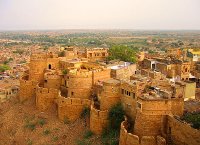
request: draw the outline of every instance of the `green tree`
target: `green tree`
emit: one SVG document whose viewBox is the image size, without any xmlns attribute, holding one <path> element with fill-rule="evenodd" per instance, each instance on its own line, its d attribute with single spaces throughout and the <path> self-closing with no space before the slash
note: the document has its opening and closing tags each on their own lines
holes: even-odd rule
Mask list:
<svg viewBox="0 0 200 145">
<path fill-rule="evenodd" d="M 10 69 L 11 68 L 7 65 L 3 64 L 4 65 L 0 65 L 0 72 L 3 72 Z"/>
<path fill-rule="evenodd" d="M 129 47 L 125 45 L 116 45 L 112 46 L 109 50 L 109 55 L 108 60 L 121 59 L 119 60 L 130 62 L 136 62 L 136 54 L 138 50 L 137 48 L 133 47 Z"/>
</svg>

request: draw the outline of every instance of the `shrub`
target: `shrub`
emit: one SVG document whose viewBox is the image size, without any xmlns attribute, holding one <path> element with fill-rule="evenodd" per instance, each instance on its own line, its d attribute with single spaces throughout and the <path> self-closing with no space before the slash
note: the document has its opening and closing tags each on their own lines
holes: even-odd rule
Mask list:
<svg viewBox="0 0 200 145">
<path fill-rule="evenodd" d="M 35 123 L 31 122 L 27 122 L 27 125 L 26 123 L 25 128 L 27 128 L 31 130 L 32 131 L 35 129 L 36 125 Z"/>
<path fill-rule="evenodd" d="M 191 123 L 193 128 L 198 129 L 200 129 L 200 113 L 196 112 L 192 113 L 187 113 L 180 119 L 187 121 L 185 122 Z"/>
<path fill-rule="evenodd" d="M 67 70 L 63 70 L 62 72 L 65 76 L 67 74 Z"/>
<path fill-rule="evenodd" d="M 88 139 L 89 138 L 93 136 L 94 134 L 91 130 L 87 130 L 84 134 L 84 138 Z"/>
<path fill-rule="evenodd" d="M 121 123 L 124 119 L 124 117 L 125 113 L 121 104 L 122 103 L 119 103 L 115 105 L 109 110 L 108 118 L 109 122 L 109 126 L 113 129 L 119 130 L 120 128 Z"/>
<path fill-rule="evenodd" d="M 55 142 L 59 139 L 58 138 L 57 136 L 53 136 L 52 139 L 53 142 Z"/>
<path fill-rule="evenodd" d="M 0 72 L 3 72 L 10 69 L 10 67 L 8 65 L 4 64 L 2 65 L 0 65 Z"/>
<path fill-rule="evenodd" d="M 86 106 L 84 106 L 82 111 L 81 114 L 81 118 L 84 118 L 89 117 L 90 113 L 90 108 Z"/>
<path fill-rule="evenodd" d="M 70 122 L 68 118 L 68 117 L 65 116 L 63 121 L 65 125 L 66 124 L 69 124 Z"/>
<path fill-rule="evenodd" d="M 39 125 L 42 126 L 45 124 L 46 124 L 46 123 L 45 119 L 39 119 L 38 122 Z"/>
<path fill-rule="evenodd" d="M 43 132 L 44 135 L 46 135 L 50 134 L 50 130 L 49 129 L 45 129 Z"/>
<path fill-rule="evenodd" d="M 60 57 L 64 57 L 65 56 L 65 52 L 64 51 L 60 51 L 62 52 L 59 52 L 58 56 Z"/>
<path fill-rule="evenodd" d="M 109 110 L 108 119 L 109 120 L 108 125 L 106 128 L 104 128 L 101 136 L 102 142 L 107 145 L 117 145 L 119 144 L 119 140 L 118 140 L 120 132 L 120 127 L 121 123 L 124 119 L 124 117 L 125 113 L 121 104 L 119 103 L 115 105 Z"/>
<path fill-rule="evenodd" d="M 90 145 L 92 143 L 87 142 L 89 141 L 83 140 L 77 140 L 76 143 L 78 145 Z"/>
</svg>

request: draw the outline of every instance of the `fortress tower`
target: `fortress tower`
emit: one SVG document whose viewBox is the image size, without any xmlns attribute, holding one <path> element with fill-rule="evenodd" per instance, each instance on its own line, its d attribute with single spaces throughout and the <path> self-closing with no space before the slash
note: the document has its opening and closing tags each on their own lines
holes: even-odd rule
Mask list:
<svg viewBox="0 0 200 145">
<path fill-rule="evenodd" d="M 30 80 L 34 80 L 39 82 L 43 82 L 44 78 L 44 70 L 47 66 L 47 55 L 45 54 L 32 54 L 30 58 L 30 63 L 29 65 L 30 69 L 29 73 L 30 71 Z M 49 67 L 51 67 L 50 65 Z"/>
</svg>

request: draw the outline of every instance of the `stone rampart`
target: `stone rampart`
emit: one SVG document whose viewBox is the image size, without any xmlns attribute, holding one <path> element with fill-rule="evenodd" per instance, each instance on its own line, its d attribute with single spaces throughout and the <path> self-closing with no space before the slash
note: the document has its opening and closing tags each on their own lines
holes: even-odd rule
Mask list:
<svg viewBox="0 0 200 145">
<path fill-rule="evenodd" d="M 166 145 L 166 142 L 164 138 L 160 136 L 142 136 L 141 138 L 138 136 L 134 134 L 130 133 L 127 131 L 128 125 L 127 121 L 123 121 L 121 124 L 120 134 L 120 138 L 119 145 Z"/>
<path fill-rule="evenodd" d="M 55 99 L 57 99 L 59 94 L 59 90 L 51 88 L 44 88 L 38 85 L 36 89 L 36 106 L 41 110 L 45 110 L 51 107 L 55 101 Z"/>
<path fill-rule="evenodd" d="M 175 145 L 199 145 L 200 143 L 200 130 L 195 129 L 191 127 L 188 123 L 185 122 L 180 120 L 179 118 L 174 118 L 173 116 L 169 116 L 167 117 L 168 121 L 168 129 L 167 127 L 168 132 L 168 136 L 171 137 L 172 141 Z"/>
<path fill-rule="evenodd" d="M 27 99 L 33 97 L 35 94 L 35 90 L 37 83 L 37 81 L 35 81 L 29 80 L 29 76 L 24 76 L 20 79 L 20 83 L 19 98 L 20 102 L 22 102 Z"/>
<path fill-rule="evenodd" d="M 105 128 L 108 122 L 108 110 L 104 111 L 99 110 L 93 107 L 95 106 L 91 105 L 90 118 L 90 130 L 96 134 L 101 134 L 103 129 Z"/>
<path fill-rule="evenodd" d="M 67 98 L 60 96 L 59 95 L 58 102 L 58 115 L 59 119 L 65 121 L 65 120 L 74 121 L 79 118 L 84 107 L 89 107 L 91 105 L 91 101 L 87 99 L 73 98 Z"/>
</svg>

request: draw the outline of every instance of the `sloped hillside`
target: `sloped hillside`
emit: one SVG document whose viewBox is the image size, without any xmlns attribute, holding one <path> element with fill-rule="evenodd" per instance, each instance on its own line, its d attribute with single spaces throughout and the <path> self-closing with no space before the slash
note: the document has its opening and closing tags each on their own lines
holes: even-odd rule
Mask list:
<svg viewBox="0 0 200 145">
<path fill-rule="evenodd" d="M 86 144 L 91 145 L 96 144 L 94 145 L 99 145 L 101 144 L 99 136 L 91 135 L 93 134 L 88 133 L 88 125 L 85 124 L 84 120 L 80 119 L 72 123 L 59 121 L 56 115 L 56 106 L 52 106 L 52 108 L 44 112 L 40 112 L 35 106 L 34 98 L 21 103 L 20 104 L 17 98 L 13 98 L 6 102 L 0 104 L 0 145 L 77 145 Z"/>
</svg>

